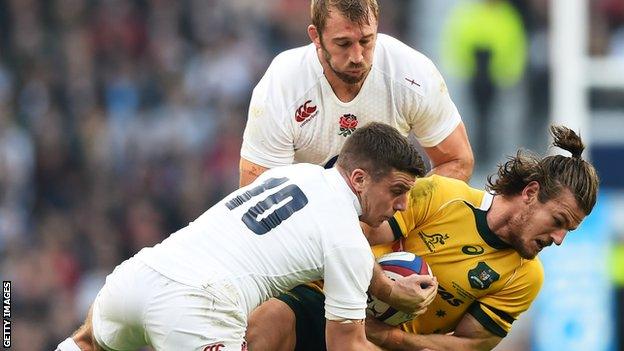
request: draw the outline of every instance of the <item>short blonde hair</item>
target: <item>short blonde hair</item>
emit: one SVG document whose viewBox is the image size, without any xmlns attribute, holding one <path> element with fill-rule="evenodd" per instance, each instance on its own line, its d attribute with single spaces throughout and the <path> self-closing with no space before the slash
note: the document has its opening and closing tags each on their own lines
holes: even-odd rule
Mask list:
<svg viewBox="0 0 624 351">
<path fill-rule="evenodd" d="M 330 9 L 335 9 L 351 21 L 361 25 L 365 24 L 369 24 L 369 17 L 372 12 L 375 19 L 378 20 L 379 12 L 379 8 L 377 0 L 311 0 L 311 15 L 312 23 L 321 35 L 326 25 L 327 18 L 329 17 Z"/>
</svg>

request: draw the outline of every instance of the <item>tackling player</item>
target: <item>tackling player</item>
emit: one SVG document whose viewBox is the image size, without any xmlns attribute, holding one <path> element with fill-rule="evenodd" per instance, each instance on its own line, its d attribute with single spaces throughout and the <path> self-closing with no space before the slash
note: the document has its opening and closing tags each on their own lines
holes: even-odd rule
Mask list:
<svg viewBox="0 0 624 351">
<path fill-rule="evenodd" d="M 565 127 L 551 127 L 555 145 L 570 152 L 572 156 L 555 155 L 541 158 L 520 152 L 500 167 L 497 176 L 488 178 L 490 192 L 475 189 L 458 180 L 437 176 L 417 180 L 409 195 L 408 209 L 396 213 L 393 218 L 376 229 L 366 230 L 374 240 L 389 241 L 399 239 L 394 243 L 376 246 L 373 250 L 377 256 L 393 251 L 408 251 L 424 258 L 430 266 L 439 283 L 437 295 L 425 313 L 399 329 L 370 318 L 366 322 L 367 337 L 376 344 L 388 350 L 491 350 L 507 335 L 514 320 L 523 312 L 527 310 L 539 291 L 543 280 L 543 270 L 537 255 L 544 247 L 561 244 L 568 232 L 577 228 L 595 205 L 598 188 L 598 177 L 593 166 L 580 157 L 584 147 L 581 139 L 571 130 Z M 297 321 L 296 350 L 324 350 L 318 316 L 318 303 L 323 301 L 321 293 L 295 306 L 310 312 Z M 292 345 L 294 335 L 283 332 L 272 337 Z M 262 344 L 264 349 L 287 349 L 277 345 Z"/>
<path fill-rule="evenodd" d="M 336 168 L 327 170 L 315 165 L 303 164 L 277 168 L 266 173 L 249 186 L 236 191 L 211 208 L 190 224 L 154 247 L 146 248 L 116 268 L 96 297 L 84 326 L 58 346 L 57 350 L 133 350 L 149 344 L 157 350 L 246 350 L 244 339 L 248 313 L 263 301 L 301 283 L 324 278 L 326 298 L 325 306 L 327 345 L 332 350 L 374 350 L 379 349 L 367 341 L 364 332 L 366 293 L 372 278 L 378 292 L 389 300 L 409 309 L 414 279 L 393 282 L 373 268 L 374 261 L 369 245 L 360 228 L 360 221 L 376 227 L 406 206 L 407 194 L 416 176 L 424 175 L 424 164 L 414 147 L 392 127 L 379 123 L 373 123 L 357 130 L 345 144 Z"/>
</svg>

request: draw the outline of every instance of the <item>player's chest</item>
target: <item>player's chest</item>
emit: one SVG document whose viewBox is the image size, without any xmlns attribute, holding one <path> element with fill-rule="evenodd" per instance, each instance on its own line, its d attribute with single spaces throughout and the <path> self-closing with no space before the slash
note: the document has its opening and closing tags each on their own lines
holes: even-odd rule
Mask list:
<svg viewBox="0 0 624 351">
<path fill-rule="evenodd" d="M 335 97 L 327 97 L 317 96 L 317 99 L 310 98 L 297 107 L 294 114 L 295 128 L 295 135 L 299 136 L 300 142 L 304 143 L 321 136 L 325 136 L 338 141 L 343 140 L 350 135 L 358 128 L 372 121 L 382 122 L 401 129 L 406 134 L 408 126 L 404 118 L 390 101 L 385 99 L 375 100 L 358 98 L 357 103 L 349 103 L 345 104 L 337 102 Z"/>
<path fill-rule="evenodd" d="M 426 226 L 409 234 L 409 239 L 404 242 L 405 250 L 415 253 L 424 258 L 431 268 L 433 273 L 437 278 L 440 286 L 438 293 L 439 297 L 449 305 L 455 307 L 469 304 L 478 298 L 500 289 L 512 278 L 520 263 L 520 258 L 512 249 L 501 250 L 490 247 L 483 239 L 474 226 L 467 223 L 463 225 L 452 226 L 444 225 L 436 225 Z"/>
<path fill-rule="evenodd" d="M 381 100 L 376 104 L 369 101 L 360 99 L 363 104 L 339 104 L 329 99 L 309 99 L 296 109 L 295 113 L 294 136 L 295 158 L 297 162 L 308 162 L 318 164 L 323 164 L 338 154 L 346 139 L 358 129 L 370 122 L 381 122 L 393 126 L 406 136 L 411 128 L 408 123 L 391 102 Z"/>
</svg>

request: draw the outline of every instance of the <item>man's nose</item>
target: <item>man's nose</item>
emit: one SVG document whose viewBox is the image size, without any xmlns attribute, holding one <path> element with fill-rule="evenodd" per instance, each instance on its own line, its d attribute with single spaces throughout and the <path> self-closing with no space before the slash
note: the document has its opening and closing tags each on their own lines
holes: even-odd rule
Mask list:
<svg viewBox="0 0 624 351">
<path fill-rule="evenodd" d="M 551 237 L 556 245 L 561 245 L 568 231 L 564 229 L 561 229 L 556 231 L 551 234 Z"/>
<path fill-rule="evenodd" d="M 350 54 L 350 61 L 354 64 L 360 64 L 363 60 L 363 47 L 358 43 L 357 43 L 353 45 Z"/>
</svg>

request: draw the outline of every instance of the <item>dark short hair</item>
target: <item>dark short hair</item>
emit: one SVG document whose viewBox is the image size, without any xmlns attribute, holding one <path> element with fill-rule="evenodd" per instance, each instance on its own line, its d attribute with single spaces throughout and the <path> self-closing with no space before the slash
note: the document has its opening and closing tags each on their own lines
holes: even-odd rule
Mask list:
<svg viewBox="0 0 624 351">
<path fill-rule="evenodd" d="M 409 143 L 406 137 L 402 136 L 396 129 L 383 123 L 371 122 L 357 129 L 347 140 L 342 148 L 337 162 L 338 166 L 349 173 L 356 169 L 364 169 L 376 181 L 388 175 L 391 171 L 395 170 L 408 173 L 418 177 L 424 176 L 426 172 L 424 163 L 415 146 Z"/>
<path fill-rule="evenodd" d="M 375 19 L 378 20 L 379 12 L 379 7 L 376 0 L 311 0 L 311 15 L 312 23 L 317 29 L 318 33 L 322 36 L 322 33 L 325 28 L 327 19 L 329 17 L 330 9 L 335 9 L 352 22 L 360 24 L 360 25 L 369 24 L 369 15 L 372 13 Z"/>
<path fill-rule="evenodd" d="M 588 162 L 582 159 L 581 155 L 585 147 L 580 137 L 572 130 L 564 126 L 551 126 L 550 131 L 554 140 L 553 145 L 568 151 L 573 155 L 569 156 L 554 155 L 541 158 L 532 153 L 520 150 L 515 157 L 509 157 L 507 162 L 499 166 L 496 179 L 493 174 L 488 177 L 488 188 L 496 194 L 509 195 L 515 195 L 520 194 L 526 185 L 532 181 L 536 181 L 540 184 L 539 201 L 543 203 L 558 196 L 564 187 L 569 189 L 574 196 L 580 209 L 587 215 L 591 212 L 596 202 L 599 182 L 598 176 L 593 166 Z"/>
</svg>

